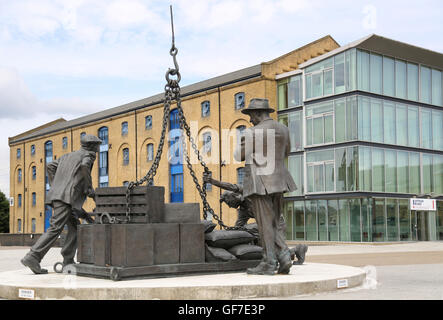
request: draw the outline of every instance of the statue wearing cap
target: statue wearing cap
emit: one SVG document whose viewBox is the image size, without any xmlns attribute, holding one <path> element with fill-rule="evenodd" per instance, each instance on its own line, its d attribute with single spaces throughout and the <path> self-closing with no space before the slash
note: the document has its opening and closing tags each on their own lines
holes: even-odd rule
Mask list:
<svg viewBox="0 0 443 320">
<path fill-rule="evenodd" d="M 36 274 L 48 272 L 40 267 L 40 262 L 62 232 L 65 225 L 68 225 L 68 233 L 63 247 L 61 251 L 63 258 L 63 265 L 74 264 L 74 258 L 77 247 L 77 224 L 79 223 L 76 213 L 82 211 L 82 207 L 87 197 L 95 198 L 94 190 L 92 185 L 91 170 L 101 143 L 100 139 L 92 135 L 84 135 L 81 139 L 81 149 L 64 155 L 47 165 L 47 171 L 50 188 L 46 196 L 46 205 L 51 206 L 54 210 L 48 230 L 43 234 L 21 261 L 24 265 L 28 267 Z"/>
<path fill-rule="evenodd" d="M 243 196 L 251 201 L 252 207 L 257 223 L 263 248 L 263 259 L 259 265 L 254 268 L 249 268 L 246 273 L 273 275 L 278 266 L 278 274 L 288 274 L 292 265 L 289 249 L 286 244 L 284 233 L 279 222 L 282 212 L 282 199 L 283 193 L 297 190 L 291 175 L 285 166 L 285 159 L 288 155 L 290 150 L 289 129 L 285 126 L 269 117 L 269 113 L 276 111 L 270 107 L 268 99 L 251 99 L 248 107 L 241 112 L 250 116 L 250 121 L 254 126 L 245 130 L 240 143 L 235 152 L 234 157 L 237 161 L 245 161 L 245 166 L 243 186 Z"/>
</svg>

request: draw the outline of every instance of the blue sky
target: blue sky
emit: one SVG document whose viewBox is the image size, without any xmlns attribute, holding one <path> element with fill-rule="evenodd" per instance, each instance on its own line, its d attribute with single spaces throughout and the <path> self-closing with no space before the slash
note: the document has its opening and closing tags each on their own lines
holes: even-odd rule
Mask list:
<svg viewBox="0 0 443 320">
<path fill-rule="evenodd" d="M 0 190 L 9 193 L 9 150 L 7 138 L 60 117 L 69 120 L 86 114 L 116 106 L 162 92 L 165 72 L 173 64 L 169 55 L 170 43 L 169 4 L 173 4 L 178 59 L 182 75 L 182 85 L 188 84 L 270 60 L 324 36 L 330 34 L 341 46 L 372 33 L 443 53 L 443 1 L 378 1 L 250 0 L 176 0 L 168 1 L 130 0 L 0 0 Z"/>
</svg>

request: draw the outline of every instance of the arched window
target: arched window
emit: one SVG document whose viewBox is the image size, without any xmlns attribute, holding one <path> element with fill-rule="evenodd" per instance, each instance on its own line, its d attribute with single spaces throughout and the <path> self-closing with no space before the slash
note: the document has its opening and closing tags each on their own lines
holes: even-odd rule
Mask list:
<svg viewBox="0 0 443 320">
<path fill-rule="evenodd" d="M 80 135 L 80 138 L 83 138 L 86 134 L 86 132 L 82 132 Z"/>
<path fill-rule="evenodd" d="M 52 162 L 53 158 L 53 146 L 52 141 L 47 141 L 45 144 L 45 155 L 46 163 L 48 163 Z"/>
<path fill-rule="evenodd" d="M 149 143 L 147 146 L 147 161 L 153 161 L 154 157 L 154 147 L 152 143 Z"/>
<path fill-rule="evenodd" d="M 212 148 L 212 139 L 211 134 L 210 132 L 207 132 L 203 133 L 203 149 L 204 153 L 208 153 L 211 152 Z"/>
<path fill-rule="evenodd" d="M 98 136 L 102 141 L 101 145 L 107 145 L 108 143 L 108 128 L 106 127 L 101 127 L 98 131 Z"/>
<path fill-rule="evenodd" d="M 35 206 L 36 204 L 36 194 L 34 191 L 32 194 L 32 206 Z"/>
<path fill-rule="evenodd" d="M 19 147 L 17 150 L 17 159 L 20 159 L 21 157 L 21 150 Z"/>
<path fill-rule="evenodd" d="M 123 181 L 123 186 L 128 186 L 129 185 L 129 181 Z"/>
<path fill-rule="evenodd" d="M 34 156 L 35 154 L 35 145 L 31 145 L 31 156 Z"/>
<path fill-rule="evenodd" d="M 19 183 L 22 182 L 22 169 L 18 169 L 17 175 L 17 179 Z"/>
<path fill-rule="evenodd" d="M 20 194 L 18 194 L 18 207 L 20 208 L 22 205 L 22 195 Z"/>
<path fill-rule="evenodd" d="M 152 117 L 153 116 L 149 115 L 145 117 L 145 129 L 148 130 L 152 128 Z"/>
<path fill-rule="evenodd" d="M 121 127 L 121 134 L 122 136 L 126 136 L 128 133 L 128 122 L 124 121 L 126 122 L 122 122 Z"/>
<path fill-rule="evenodd" d="M 208 117 L 210 114 L 210 103 L 209 101 L 205 101 L 201 103 L 201 113 L 202 117 Z"/>
<path fill-rule="evenodd" d="M 129 150 L 128 148 L 124 148 L 123 151 L 123 165 L 129 165 Z"/>
<path fill-rule="evenodd" d="M 17 231 L 20 232 L 22 231 L 22 221 L 23 220 L 19 219 L 17 221 Z"/>
<path fill-rule="evenodd" d="M 32 166 L 32 180 L 36 180 L 36 166 Z"/>
<path fill-rule="evenodd" d="M 244 108 L 245 104 L 245 94 L 244 92 L 240 92 L 236 94 L 235 95 L 235 108 L 236 110 Z"/>
<path fill-rule="evenodd" d="M 237 126 L 236 128 L 237 144 L 240 144 L 241 139 L 242 135 L 243 137 L 244 131 L 246 128 L 246 126 L 244 125 L 239 125 L 241 126 Z"/>
</svg>

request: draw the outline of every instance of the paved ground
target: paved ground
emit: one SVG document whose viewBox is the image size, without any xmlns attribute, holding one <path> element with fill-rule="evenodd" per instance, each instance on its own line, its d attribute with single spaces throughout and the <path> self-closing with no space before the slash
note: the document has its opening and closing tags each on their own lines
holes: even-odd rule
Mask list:
<svg viewBox="0 0 443 320">
<path fill-rule="evenodd" d="M 437 241 L 433 242 L 415 242 L 395 244 L 368 244 L 310 245 L 306 259 L 306 263 L 323 263 L 338 264 L 361 267 L 368 271 L 368 280 L 363 286 L 352 289 L 344 289 L 338 292 L 285 298 L 283 299 L 341 300 L 345 299 L 380 300 L 386 299 L 391 300 L 397 299 L 432 300 L 443 300 L 443 241 Z M 21 257 L 27 252 L 28 248 L 16 247 L 0 247 L 0 272 L 5 271 L 22 269 L 20 262 Z M 50 265 L 60 260 L 60 248 L 52 248 L 41 264 Z"/>
</svg>

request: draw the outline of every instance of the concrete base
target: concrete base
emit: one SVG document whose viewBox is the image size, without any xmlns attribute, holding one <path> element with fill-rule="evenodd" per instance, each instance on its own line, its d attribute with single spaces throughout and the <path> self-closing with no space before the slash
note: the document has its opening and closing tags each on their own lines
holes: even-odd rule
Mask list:
<svg viewBox="0 0 443 320">
<path fill-rule="evenodd" d="M 306 263 L 302 265 L 292 267 L 289 275 L 278 275 L 270 276 L 248 275 L 244 272 L 161 278 L 122 281 L 116 282 L 109 280 L 54 273 L 51 266 L 43 266 L 49 270 L 49 274 L 43 275 L 35 275 L 28 269 L 4 272 L 0 273 L 0 298 L 9 299 L 21 299 L 19 295 L 20 289 L 25 289 L 27 296 L 32 299 L 72 299 L 105 300 L 121 299 L 126 300 L 148 300 L 152 299 L 171 300 L 193 300 L 246 299 L 280 297 L 284 297 L 338 290 L 343 285 L 348 288 L 362 285 L 366 278 L 365 271 L 359 268 L 339 265 L 311 263 Z"/>
</svg>

